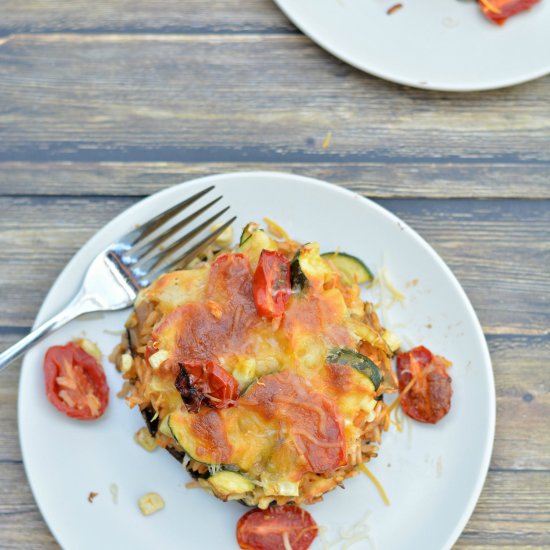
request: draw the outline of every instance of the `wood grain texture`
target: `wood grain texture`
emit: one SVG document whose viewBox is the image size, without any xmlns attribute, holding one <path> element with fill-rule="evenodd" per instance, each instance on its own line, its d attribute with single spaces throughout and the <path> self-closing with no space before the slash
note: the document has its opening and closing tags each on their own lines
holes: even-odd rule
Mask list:
<svg viewBox="0 0 550 550">
<path fill-rule="evenodd" d="M 418 230 L 447 262 L 465 288 L 487 333 L 548 335 L 548 312 L 550 304 L 550 281 L 547 270 L 541 267 L 550 265 L 550 210 L 548 201 L 483 201 L 475 202 L 464 200 L 389 200 L 378 201 Z M 0 281 L 4 298 L 0 318 L 0 326 L 30 327 L 38 308 L 51 284 L 69 259 L 99 228 L 136 201 L 138 197 L 0 197 Z"/>
<path fill-rule="evenodd" d="M 98 0 L 91 2 L 84 0 L 27 0 L 23 2 L 19 0 L 0 0 L 0 32 L 4 34 L 16 32 L 64 32 L 68 31 L 140 33 L 147 32 L 163 33 L 224 32 L 294 32 L 294 27 L 270 0 L 211 0 L 207 3 L 202 0 Z"/>
<path fill-rule="evenodd" d="M 241 162 L 253 159 L 257 162 L 307 162 L 460 163 L 550 164 L 550 104 L 547 100 L 550 83 L 549 77 L 524 85 L 492 92 L 457 95 L 408 89 L 373 78 L 349 67 L 329 56 L 302 35 L 101 35 L 55 34 L 51 35 L 15 35 L 4 40 L 0 48 L 0 161 L 85 161 Z M 324 150 L 320 145 L 329 129 L 333 133 L 330 147 Z"/>
<path fill-rule="evenodd" d="M 264 163 L 251 160 L 247 162 L 208 163 L 148 162 L 99 162 L 95 163 L 53 162 L 0 162 L 0 195 L 10 196 L 19 195 L 116 196 L 120 195 L 142 197 L 161 190 L 174 184 L 200 177 L 223 173 L 257 170 L 286 172 L 317 178 L 347 187 L 370 198 L 415 198 L 550 199 L 550 164 L 503 164 L 481 163 L 473 165 L 461 163 L 411 163 L 391 164 L 371 162 L 360 163 L 306 162 L 284 162 Z"/>
</svg>

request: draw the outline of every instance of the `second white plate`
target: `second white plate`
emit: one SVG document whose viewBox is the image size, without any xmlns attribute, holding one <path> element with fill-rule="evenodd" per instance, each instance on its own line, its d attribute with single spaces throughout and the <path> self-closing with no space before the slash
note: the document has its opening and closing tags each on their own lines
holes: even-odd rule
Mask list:
<svg viewBox="0 0 550 550">
<path fill-rule="evenodd" d="M 274 0 L 292 22 L 320 46 L 349 64 L 381 78 L 410 86 L 435 90 L 456 91 L 486 90 L 518 84 L 550 73 L 550 0 L 543 0 L 529 11 L 510 18 L 501 28 L 484 17 L 474 1 L 440 0 Z M 389 16 L 387 10 L 399 2 L 404 6 Z"/>
</svg>

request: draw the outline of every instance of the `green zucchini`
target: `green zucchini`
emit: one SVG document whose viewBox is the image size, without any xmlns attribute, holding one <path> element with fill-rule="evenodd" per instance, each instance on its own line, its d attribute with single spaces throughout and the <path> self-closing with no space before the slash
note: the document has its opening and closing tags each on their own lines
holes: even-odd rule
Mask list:
<svg viewBox="0 0 550 550">
<path fill-rule="evenodd" d="M 257 231 L 260 230 L 259 225 L 253 222 L 250 222 L 244 227 L 242 232 L 241 235 L 239 244 L 242 245 L 253 235 L 251 234 Z"/>
<path fill-rule="evenodd" d="M 244 229 L 240 240 L 239 251 L 243 253 L 248 259 L 253 270 L 256 268 L 262 250 L 277 250 L 277 242 L 273 239 L 255 223 L 249 223 Z"/>
<path fill-rule="evenodd" d="M 377 365 L 370 359 L 366 356 L 354 350 L 346 348 L 338 348 L 330 351 L 327 356 L 327 362 L 331 364 L 347 365 L 357 370 L 370 379 L 373 385 L 375 390 L 378 390 L 383 378 L 383 376 Z"/>
<path fill-rule="evenodd" d="M 319 251 L 319 245 L 313 242 L 304 245 L 296 253 L 291 263 L 290 273 L 291 277 L 291 285 L 294 290 L 303 290 L 308 287 L 311 281 L 317 280 L 322 283 L 328 280 L 332 275 L 332 271 L 328 265 L 321 257 Z"/>
<path fill-rule="evenodd" d="M 321 255 L 324 259 L 331 261 L 338 270 L 346 283 L 351 284 L 356 280 L 358 284 L 372 281 L 374 277 L 373 274 L 363 261 L 356 257 L 342 252 L 328 252 Z"/>
<path fill-rule="evenodd" d="M 216 464 L 213 460 L 208 460 L 204 457 L 198 458 L 197 447 L 201 446 L 199 442 L 194 439 L 186 428 L 187 428 L 184 418 L 180 417 L 176 414 L 172 413 L 166 419 L 166 424 L 169 430 L 170 434 L 184 450 L 187 455 L 192 459 L 207 465 Z M 161 423 L 160 432 L 165 433 L 166 429 Z"/>
<path fill-rule="evenodd" d="M 232 495 L 241 495 L 254 490 L 254 484 L 248 479 L 239 473 L 223 470 L 209 477 L 206 481 L 216 494 L 216 495 L 225 500 Z"/>
</svg>

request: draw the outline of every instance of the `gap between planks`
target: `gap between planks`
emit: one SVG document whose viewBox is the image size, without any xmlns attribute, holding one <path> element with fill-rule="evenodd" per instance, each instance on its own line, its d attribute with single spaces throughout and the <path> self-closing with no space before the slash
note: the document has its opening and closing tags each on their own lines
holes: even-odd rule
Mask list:
<svg viewBox="0 0 550 550">
<path fill-rule="evenodd" d="M 31 33 L 22 32 L 12 33 L 0 38 L 0 46 L 18 39 L 46 43 L 60 42 L 97 43 L 121 43 L 137 41 L 164 42 L 184 43 L 191 42 L 219 43 L 234 42 L 244 42 L 251 43 L 267 40 L 281 42 L 292 41 L 302 43 L 311 43 L 310 39 L 301 33 L 297 32 L 285 32 L 263 33 L 256 31 L 213 32 L 188 32 L 181 34 L 175 32 L 165 33 L 130 32 L 126 33 L 110 32 L 103 33 L 69 32 Z"/>
</svg>

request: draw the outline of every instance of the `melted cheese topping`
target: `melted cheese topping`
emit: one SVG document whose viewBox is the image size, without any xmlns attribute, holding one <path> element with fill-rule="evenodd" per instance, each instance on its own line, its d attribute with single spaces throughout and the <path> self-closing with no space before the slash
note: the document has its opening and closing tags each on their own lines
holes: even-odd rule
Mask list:
<svg viewBox="0 0 550 550">
<path fill-rule="evenodd" d="M 160 417 L 163 433 L 174 438 L 194 460 L 211 465 L 222 464 L 237 468 L 269 495 L 296 496 L 304 474 L 325 474 L 350 465 L 350 453 L 355 457 L 364 426 L 359 420 L 372 416 L 376 403 L 374 386 L 367 376 L 347 365 L 332 365 L 325 363 L 329 350 L 342 347 L 356 349 L 364 339 L 386 359 L 388 369 L 387 346 L 378 327 L 371 326 L 366 319 L 358 314 L 362 307 L 357 286 L 344 286 L 328 264 L 320 257 L 318 245 L 309 244 L 305 269 L 309 284 L 302 292 L 293 294 L 288 302 L 283 319 L 274 321 L 259 317 L 254 304 L 252 289 L 252 270 L 245 254 L 234 254 L 226 261 L 215 261 L 211 266 L 164 274 L 140 295 L 139 302 L 149 301 L 163 316 L 153 331 L 148 347 L 168 358 L 155 369 L 148 389 L 155 392 L 156 404 L 165 396 Z M 188 412 L 173 384 L 183 362 L 212 359 L 234 376 L 239 385 L 240 397 L 230 408 L 215 409 L 203 406 L 197 414 Z M 376 356 L 376 364 L 385 362 Z"/>
</svg>

